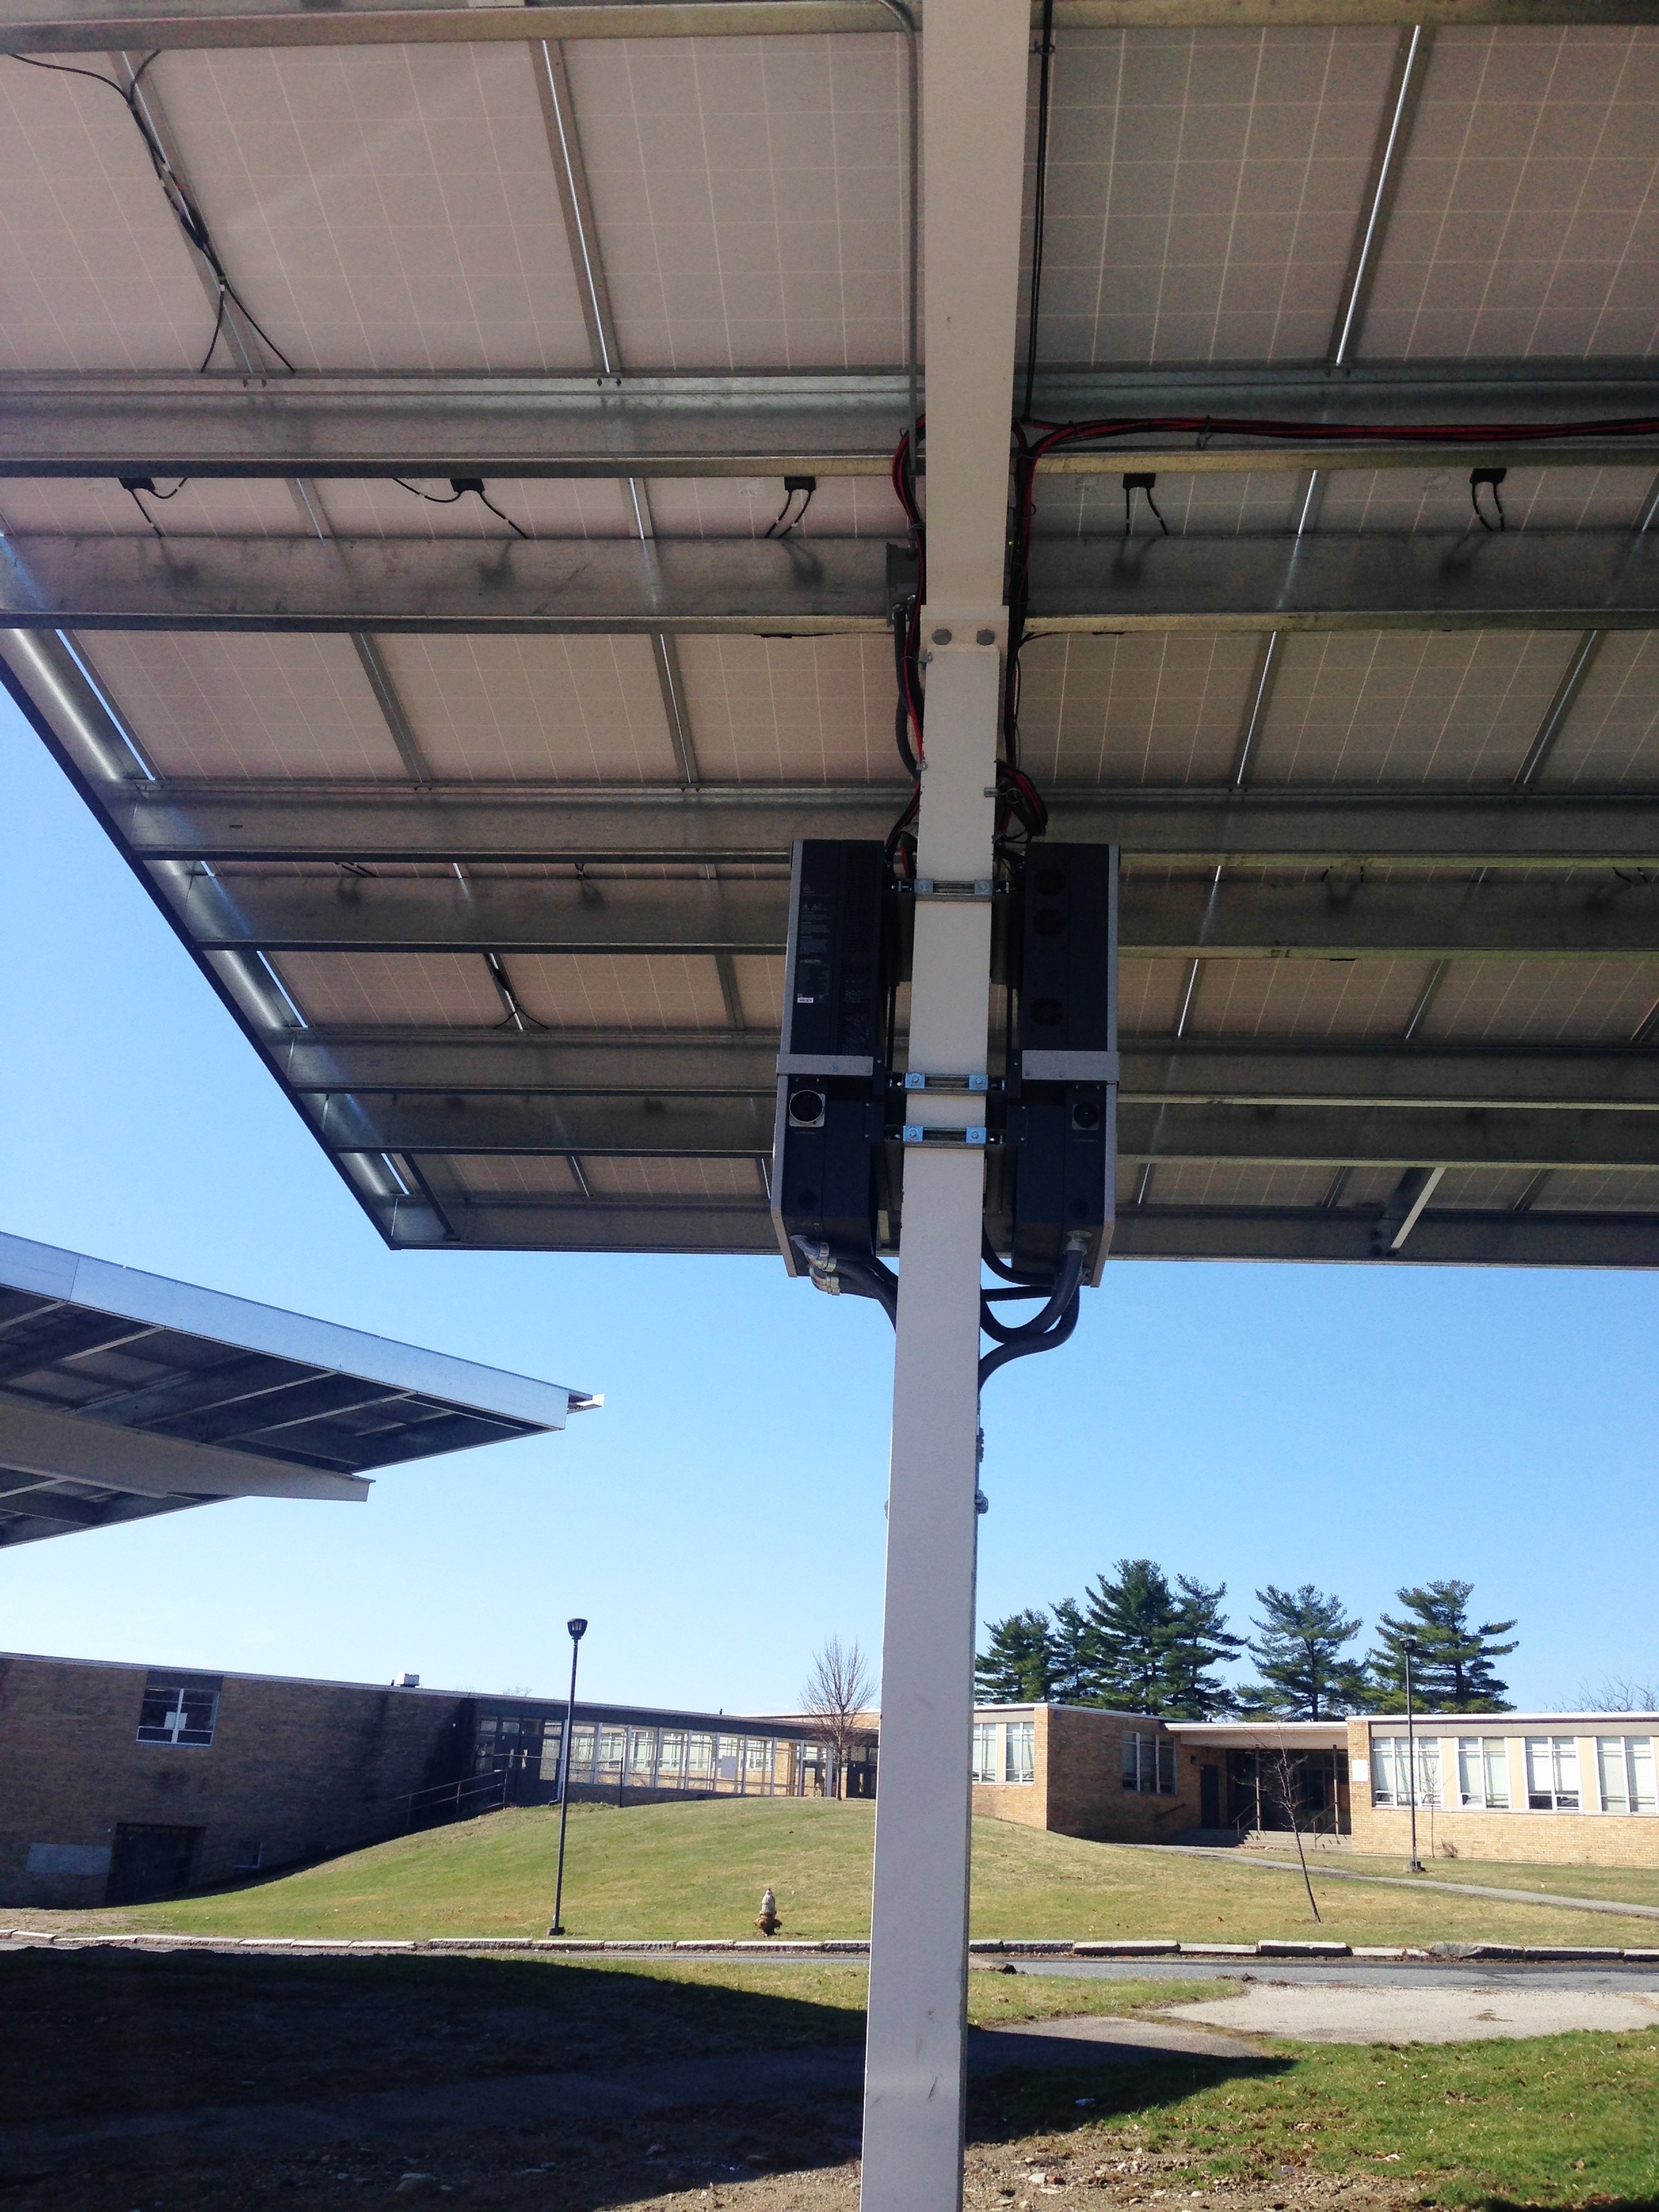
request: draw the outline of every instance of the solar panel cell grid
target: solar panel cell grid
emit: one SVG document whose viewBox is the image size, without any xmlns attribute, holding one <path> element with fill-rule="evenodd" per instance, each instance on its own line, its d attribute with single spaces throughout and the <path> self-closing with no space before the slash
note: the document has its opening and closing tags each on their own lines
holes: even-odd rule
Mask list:
<svg viewBox="0 0 1659 2212">
<path fill-rule="evenodd" d="M 156 477 L 161 498 L 142 495 L 142 505 L 113 478 L 9 479 L 0 491 L 1 526 L 15 532 L 63 532 L 124 536 L 149 534 L 154 524 L 171 537 L 222 535 L 238 538 L 313 535 L 289 484 L 272 480 L 194 479 L 181 484 L 177 478 Z M 20 556 L 27 564 L 27 548 Z"/>
<path fill-rule="evenodd" d="M 1628 1042 L 1659 1000 L 1659 961 L 1560 962 L 1488 960 L 1453 962 L 1424 1022 L 1425 1038 L 1535 1042 L 1623 1043 Z"/>
<path fill-rule="evenodd" d="M 1428 964 L 1418 961 L 1253 960 L 1206 959 L 1201 966 L 1188 1024 L 1190 1034 L 1202 1036 L 1318 1039 L 1396 1038 L 1403 1030 L 1427 980 Z"/>
<path fill-rule="evenodd" d="M 894 746 L 893 652 L 886 640 L 850 637 L 806 640 L 685 636 L 677 642 L 679 665 L 700 768 L 710 781 L 735 782 L 903 781 Z"/>
<path fill-rule="evenodd" d="M 1231 772 L 1261 647 L 1254 637 L 1196 634 L 1035 638 L 1022 654 L 1021 736 L 1023 763 L 1036 778 L 1066 783 L 1221 783 Z"/>
<path fill-rule="evenodd" d="M 160 774 L 200 777 L 404 777 L 407 775 L 352 644 L 347 637 L 213 633 L 102 632 L 76 642 Z"/>
<path fill-rule="evenodd" d="M 570 42 L 567 57 L 623 361 L 637 368 L 834 368 L 895 363 L 903 358 L 903 58 L 896 39 L 848 37 Z"/>
<path fill-rule="evenodd" d="M 1353 632 L 1285 638 L 1279 675 L 1253 761 L 1252 781 L 1260 783 L 1510 781 L 1517 775 L 1577 642 L 1571 632 Z"/>
<path fill-rule="evenodd" d="M 1659 38 L 1651 26 L 1452 27 L 1438 33 L 1364 331 L 1364 353 L 1375 358 L 1645 356 L 1659 347 Z"/>
<path fill-rule="evenodd" d="M 0 368 L 6 370 L 194 369 L 211 336 L 213 314 L 188 250 L 157 189 L 145 148 L 113 94 L 75 76 L 51 76 L 9 59 L 0 59 Z M 94 53 L 53 58 L 109 76 L 108 57 Z"/>
<path fill-rule="evenodd" d="M 677 765 L 651 642 L 643 637 L 435 636 L 386 637 L 380 646 L 403 704 L 434 773 L 455 780 L 635 782 L 675 779 Z"/>
<path fill-rule="evenodd" d="M 1332 471 L 1323 481 L 1318 526 L 1324 530 L 1482 530 L 1473 512 L 1468 468 L 1449 468 L 1425 473 L 1407 470 Z M 1498 490 L 1507 528 L 1538 527 L 1628 530 L 1635 526 L 1654 488 L 1650 469 L 1511 469 Z M 1487 529 L 1500 520 L 1490 491 L 1481 491 L 1481 503 Z"/>
<path fill-rule="evenodd" d="M 1330 339 L 1395 46 L 1388 30 L 1135 31 L 1071 33 L 1056 63 L 1042 325 L 1045 356 L 1060 362 L 1127 362 L 1322 357 Z"/>
<path fill-rule="evenodd" d="M 587 341 L 528 47 L 516 45 L 342 48 L 272 53 L 234 50 L 167 54 L 155 68 L 194 182 L 212 212 L 215 236 L 252 308 L 298 366 L 315 369 L 521 369 L 586 368 Z"/>
<path fill-rule="evenodd" d="M 1534 1203 L 1540 1212 L 1659 1212 L 1659 1171 L 1632 1170 L 1603 1171 L 1557 1170 L 1552 1174 Z"/>
<path fill-rule="evenodd" d="M 1540 782 L 1604 785 L 1659 783 L 1659 652 L 1650 631 L 1605 634 L 1595 660 L 1540 775 Z"/>
</svg>

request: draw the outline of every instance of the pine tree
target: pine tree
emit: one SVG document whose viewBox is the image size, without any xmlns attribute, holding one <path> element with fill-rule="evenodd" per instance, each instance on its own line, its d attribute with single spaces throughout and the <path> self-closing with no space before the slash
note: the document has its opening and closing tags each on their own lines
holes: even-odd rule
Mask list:
<svg viewBox="0 0 1659 2212">
<path fill-rule="evenodd" d="M 1372 1705 L 1378 1711 L 1403 1711 L 1406 1701 L 1406 1639 L 1413 1639 L 1417 1648 L 1412 1662 L 1413 1697 L 1425 1710 L 1472 1712 L 1500 1712 L 1513 1710 L 1503 1695 L 1509 1685 L 1497 1677 L 1492 1662 L 1517 1649 L 1518 1639 L 1497 1642 L 1516 1626 L 1515 1620 L 1471 1626 L 1467 1613 L 1473 1583 L 1443 1579 L 1417 1588 L 1401 1588 L 1395 1595 L 1409 1617 L 1401 1620 L 1384 1614 L 1379 1623 L 1379 1647 L 1368 1656 Z"/>
<path fill-rule="evenodd" d="M 975 1660 L 975 1689 L 981 1702 L 1000 1704 L 1042 1703 L 1048 1700 L 1054 1671 L 1054 1655 L 1047 1613 L 1033 1607 L 988 1625 L 991 1648 Z"/>
<path fill-rule="evenodd" d="M 1164 1571 L 1150 1559 L 1117 1561 L 1115 1581 L 1099 1574 L 1085 1595 L 1085 1614 L 1092 1644 L 1091 1701 L 1120 1711 L 1158 1715 L 1172 1709 L 1170 1674 L 1174 1648 L 1179 1632 L 1179 1607 Z"/>
<path fill-rule="evenodd" d="M 1306 1584 L 1291 1592 L 1270 1584 L 1255 1594 L 1266 1618 L 1252 1621 L 1258 1636 L 1248 1645 L 1261 1679 L 1243 1693 L 1241 1701 L 1247 1710 L 1274 1713 L 1290 1718 L 1316 1720 L 1363 1708 L 1368 1695 L 1364 1663 L 1340 1656 L 1341 1647 L 1359 1633 L 1360 1620 L 1346 1617 L 1340 1600 Z"/>
<path fill-rule="evenodd" d="M 1234 1696 L 1211 1670 L 1245 1649 L 1245 1639 L 1229 1632 L 1220 1604 L 1227 1591 L 1225 1583 L 1210 1589 L 1187 1576 L 1179 1576 L 1174 1627 L 1166 1659 L 1166 1703 L 1162 1710 L 1172 1717 L 1204 1721 L 1235 1709 Z"/>
<path fill-rule="evenodd" d="M 1096 1702 L 1095 1684 L 1097 1664 L 1093 1635 L 1083 1610 L 1074 1599 L 1067 1598 L 1054 1604 L 1050 1641 L 1054 1667 L 1049 1692 L 1054 1701 L 1068 1705 L 1083 1705 Z"/>
</svg>

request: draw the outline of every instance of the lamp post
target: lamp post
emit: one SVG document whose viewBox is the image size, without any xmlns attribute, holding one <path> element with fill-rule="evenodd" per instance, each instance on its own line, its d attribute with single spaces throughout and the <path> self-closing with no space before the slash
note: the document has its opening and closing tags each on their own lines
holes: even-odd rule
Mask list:
<svg viewBox="0 0 1659 2212">
<path fill-rule="evenodd" d="M 589 1626 L 585 1619 L 573 1618 L 566 1623 L 572 1644 L 572 1659 L 569 1687 L 559 1765 L 559 1792 L 560 1818 L 554 1912 L 549 1935 L 556 1936 L 564 1933 L 561 1914 L 568 1803 L 568 1789 L 580 1641 Z"/>
<path fill-rule="evenodd" d="M 1416 1787 L 1417 1773 L 1415 1760 L 1412 1662 L 1419 1648 L 1414 1638 L 1406 1637 L 1401 1644 L 1405 1669 L 1408 1778 L 1408 1801 L 1410 1810 L 1410 1855 L 1407 1872 L 1424 1872 L 1418 1850 Z"/>
</svg>

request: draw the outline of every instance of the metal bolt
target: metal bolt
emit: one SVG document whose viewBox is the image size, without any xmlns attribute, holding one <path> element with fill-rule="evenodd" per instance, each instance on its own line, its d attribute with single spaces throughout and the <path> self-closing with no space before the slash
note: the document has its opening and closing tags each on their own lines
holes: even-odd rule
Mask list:
<svg viewBox="0 0 1659 2212">
<path fill-rule="evenodd" d="M 995 644 L 995 631 L 989 628 L 981 628 L 976 633 L 976 642 L 982 647 Z"/>
<path fill-rule="evenodd" d="M 953 633 L 947 628 L 939 628 L 932 632 L 932 641 L 937 645 L 948 645 L 951 641 Z"/>
</svg>

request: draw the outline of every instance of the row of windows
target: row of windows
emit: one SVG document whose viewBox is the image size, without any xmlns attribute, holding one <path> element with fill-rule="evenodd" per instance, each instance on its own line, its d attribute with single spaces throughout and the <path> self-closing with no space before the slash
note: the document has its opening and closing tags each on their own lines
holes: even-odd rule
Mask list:
<svg viewBox="0 0 1659 2212">
<path fill-rule="evenodd" d="M 1034 1723 L 1030 1721 L 1004 1722 L 975 1722 L 973 1731 L 972 1778 L 975 1783 L 1029 1784 L 1034 1782 Z"/>
<path fill-rule="evenodd" d="M 791 1756 L 795 1746 L 772 1739 L 643 1726 L 578 1723 L 572 1729 L 570 1780 L 576 1784 L 769 1795 L 789 1790 L 795 1778 Z M 484 1715 L 478 1720 L 475 1765 L 480 1772 L 492 1771 L 503 1757 L 521 1759 L 538 1766 L 543 1782 L 556 1784 L 562 1734 L 561 1722 L 514 1715 Z"/>
<path fill-rule="evenodd" d="M 1442 1779 L 1442 1739 L 1431 1736 L 1416 1738 L 1415 1792 L 1406 1736 L 1373 1736 L 1371 1757 L 1373 1803 L 1378 1806 L 1409 1806 L 1443 1809 L 1447 1802 Z M 1599 1810 L 1606 1813 L 1652 1813 L 1658 1809 L 1653 1739 L 1650 1737 L 1600 1736 L 1595 1740 Z M 1570 1735 L 1528 1736 L 1523 1740 L 1525 1801 L 1528 1811 L 1580 1811 L 1584 1808 L 1578 1739 Z M 1456 1738 L 1456 1805 L 1463 1808 L 1510 1810 L 1514 1805 L 1509 1742 L 1504 1738 Z"/>
</svg>

